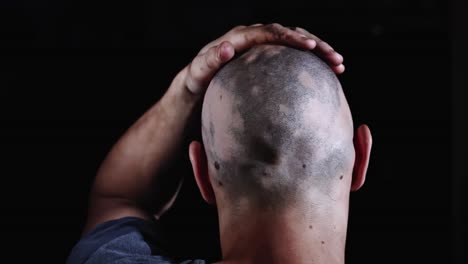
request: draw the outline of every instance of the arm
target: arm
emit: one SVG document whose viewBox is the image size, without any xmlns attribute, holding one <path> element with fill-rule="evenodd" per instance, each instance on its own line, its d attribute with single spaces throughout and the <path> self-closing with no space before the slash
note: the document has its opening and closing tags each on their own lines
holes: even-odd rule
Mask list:
<svg viewBox="0 0 468 264">
<path fill-rule="evenodd" d="M 256 25 L 248 27 L 237 27 L 230 31 L 220 38 L 210 43 L 202 49 L 195 59 L 177 75 L 163 97 L 153 106 L 133 125 L 127 131 L 113 147 L 102 164 L 97 174 L 90 196 L 90 202 L 85 232 L 94 228 L 97 224 L 127 216 L 131 216 L 150 219 L 152 213 L 149 208 L 155 209 L 162 213 L 169 208 L 178 191 L 177 184 L 167 184 L 171 182 L 180 182 L 181 179 L 164 179 L 163 175 L 170 178 L 175 176 L 163 174 L 163 170 L 175 159 L 183 146 L 185 131 L 197 105 L 202 99 L 205 91 L 212 77 L 221 66 L 233 57 L 235 52 L 241 52 L 257 44 L 264 43 L 274 43 L 293 46 L 304 49 L 314 49 L 317 45 L 317 53 L 326 59 L 335 70 L 342 66 L 342 56 L 332 50 L 321 48 L 319 40 L 309 37 L 302 33 L 275 24 L 266 26 Z"/>
</svg>

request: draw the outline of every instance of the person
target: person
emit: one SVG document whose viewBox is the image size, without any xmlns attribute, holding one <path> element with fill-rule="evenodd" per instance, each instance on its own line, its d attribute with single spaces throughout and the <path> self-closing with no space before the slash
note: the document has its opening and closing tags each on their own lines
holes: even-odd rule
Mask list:
<svg viewBox="0 0 468 264">
<path fill-rule="evenodd" d="M 348 211 L 349 191 L 359 189 L 364 182 L 371 148 L 371 136 L 367 125 L 360 126 L 354 136 L 351 114 L 339 82 L 335 75 L 344 72 L 343 57 L 326 43 L 304 29 L 284 27 L 278 24 L 257 24 L 250 26 L 239 26 L 205 46 L 189 65 L 176 76 L 164 96 L 137 121 L 113 147 L 99 169 L 91 192 L 87 223 L 82 237 L 73 249 L 67 263 L 206 263 L 202 260 L 180 260 L 166 252 L 159 234 L 158 218 L 172 206 L 181 186 L 181 179 L 164 178 L 162 171 L 177 160 L 177 153 L 181 149 L 193 116 L 201 114 L 203 143 L 192 141 L 189 147 L 189 155 L 196 181 L 202 196 L 208 203 L 215 204 L 218 210 L 222 260 L 218 263 L 343 263 Z"/>
</svg>

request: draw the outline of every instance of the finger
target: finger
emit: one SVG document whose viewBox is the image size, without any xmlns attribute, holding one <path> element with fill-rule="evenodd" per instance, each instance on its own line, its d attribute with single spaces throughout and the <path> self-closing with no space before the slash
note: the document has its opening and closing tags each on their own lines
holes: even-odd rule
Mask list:
<svg viewBox="0 0 468 264">
<path fill-rule="evenodd" d="M 270 24 L 264 26 L 254 27 L 250 27 L 246 28 L 241 32 L 244 34 L 232 34 L 229 39 L 235 48 L 237 52 L 242 51 L 255 45 L 268 43 L 271 44 L 282 44 L 298 48 L 305 49 L 313 49 L 316 45 L 316 41 L 309 38 L 303 36 L 303 34 L 282 26 L 278 24 Z"/>
<path fill-rule="evenodd" d="M 317 48 L 313 51 L 320 57 L 325 60 L 331 65 L 337 66 L 343 63 L 343 56 L 335 51 L 327 43 L 322 41 L 317 43 Z"/>
<path fill-rule="evenodd" d="M 223 41 L 228 41 L 228 40 L 227 36 L 230 34 L 239 34 L 238 32 L 242 30 L 243 29 L 247 28 L 247 27 L 243 25 L 239 25 L 234 27 L 222 36 L 212 41 L 206 45 L 199 51 L 198 55 L 206 53 L 208 50 L 214 46 L 220 45 Z"/>
<path fill-rule="evenodd" d="M 316 40 L 317 42 L 322 41 L 320 38 L 306 30 L 300 27 L 295 27 L 295 31 L 299 32 L 312 39 Z"/>
<path fill-rule="evenodd" d="M 340 64 L 340 65 L 332 67 L 332 70 L 337 74 L 342 74 L 345 70 L 345 66 L 342 64 Z"/>
<path fill-rule="evenodd" d="M 315 51 L 318 55 L 325 59 L 330 63 L 334 65 L 338 65 L 342 64 L 344 60 L 343 56 L 334 50 L 327 42 L 323 41 L 318 41 L 317 43 L 317 47 Z"/>
<path fill-rule="evenodd" d="M 239 31 L 247 27 L 248 26 L 241 25 L 237 25 L 239 26 L 236 26 L 229 31 L 231 31 L 236 32 L 234 31 Z"/>
<path fill-rule="evenodd" d="M 307 36 L 308 37 L 317 41 L 317 46 L 315 52 L 322 57 L 326 57 L 327 61 L 328 61 L 334 65 L 339 65 L 343 63 L 343 56 L 334 50 L 328 43 L 321 40 L 320 38 L 306 30 L 302 28 L 298 27 L 295 30 Z"/>
<path fill-rule="evenodd" d="M 293 31 L 300 33 L 301 36 L 305 38 L 309 38 L 315 40 L 317 42 L 318 37 L 317 39 L 314 35 L 310 34 L 306 34 L 302 33 L 299 29 L 298 31 L 298 27 L 292 26 L 288 26 L 287 28 Z"/>
<path fill-rule="evenodd" d="M 214 40 L 206 45 L 200 50 L 199 54 L 205 53 L 207 50 L 213 46 L 219 45 L 222 41 L 227 40 L 227 37 L 228 35 L 234 33 L 232 32 L 237 32 L 242 29 L 245 29 L 246 27 L 247 26 L 240 25 L 242 26 L 236 26 L 230 30 L 225 34 L 217 39 Z M 261 23 L 257 23 L 255 24 L 249 25 L 248 27 L 259 27 L 265 25 Z"/>
<path fill-rule="evenodd" d="M 234 48 L 230 42 L 224 41 L 219 45 L 211 47 L 206 53 L 199 55 L 194 59 L 190 65 L 189 69 L 189 73 L 187 83 L 188 89 L 195 94 L 199 94 L 205 90 L 211 80 L 213 76 L 220 68 L 225 63 L 233 57 L 235 52 Z"/>
<path fill-rule="evenodd" d="M 320 38 L 304 29 L 299 27 L 295 30 L 307 36 L 308 37 L 317 41 L 317 49 L 324 54 L 332 53 L 336 53 L 342 57 L 339 53 L 335 51 L 333 47 L 332 47 L 326 42 L 320 39 Z"/>
<path fill-rule="evenodd" d="M 236 51 L 239 52 L 258 44 L 264 44 L 268 43 L 273 44 L 281 44 L 303 49 L 313 49 L 317 45 L 316 41 L 311 39 L 300 33 L 277 24 L 270 24 L 268 25 L 260 25 L 252 27 L 246 27 L 240 30 L 236 28 L 230 31 L 218 39 L 211 42 L 200 51 L 201 54 L 207 51 L 212 46 L 218 45 L 223 41 L 228 41 L 232 43 Z"/>
</svg>

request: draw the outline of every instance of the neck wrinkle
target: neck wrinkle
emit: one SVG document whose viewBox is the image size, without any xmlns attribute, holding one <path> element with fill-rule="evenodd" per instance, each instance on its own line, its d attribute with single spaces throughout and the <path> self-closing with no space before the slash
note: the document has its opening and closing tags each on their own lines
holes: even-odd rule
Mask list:
<svg viewBox="0 0 468 264">
<path fill-rule="evenodd" d="M 276 213 L 268 212 L 237 212 L 235 218 L 225 210 L 223 212 L 219 211 L 221 243 L 223 258 L 222 263 L 228 264 L 269 263 L 288 263 L 343 264 L 346 238 L 347 217 L 338 211 L 334 214 L 329 210 L 325 210 L 321 213 L 307 213 L 303 210 L 291 210 L 287 212 Z"/>
</svg>

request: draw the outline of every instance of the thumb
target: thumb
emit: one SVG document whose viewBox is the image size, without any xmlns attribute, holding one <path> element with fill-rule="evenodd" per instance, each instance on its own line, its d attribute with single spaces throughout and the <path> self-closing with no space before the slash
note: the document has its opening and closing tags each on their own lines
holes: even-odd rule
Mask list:
<svg viewBox="0 0 468 264">
<path fill-rule="evenodd" d="M 188 80 L 187 87 L 191 92 L 195 94 L 199 94 L 204 92 L 215 73 L 228 61 L 234 56 L 235 52 L 233 45 L 229 41 L 225 41 L 217 45 L 212 47 L 206 52 L 197 56 L 190 65 L 189 70 Z"/>
</svg>

